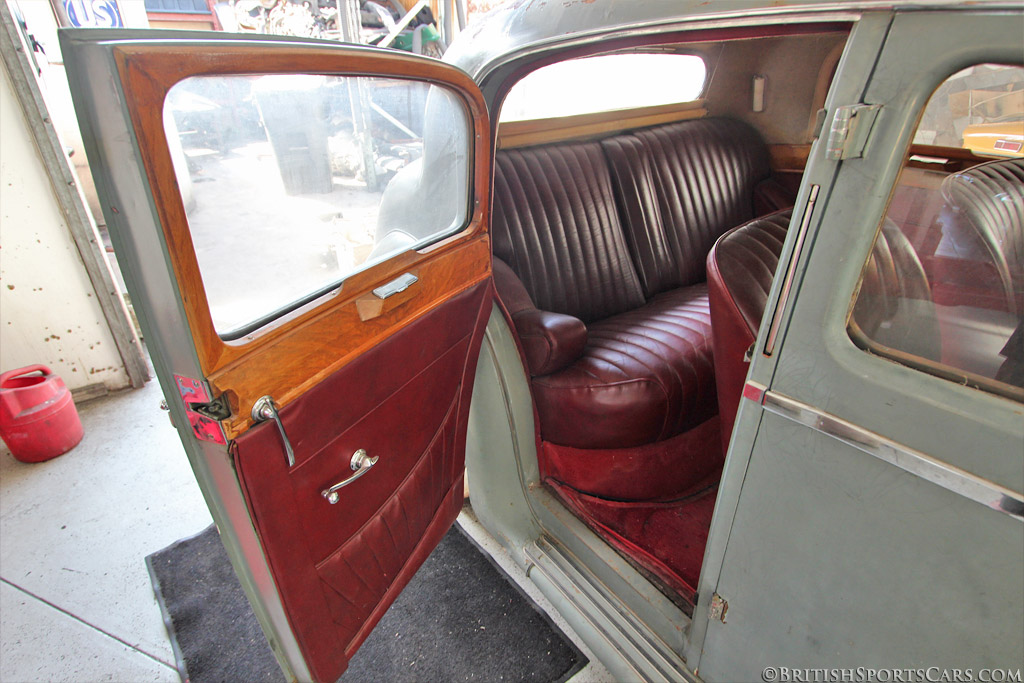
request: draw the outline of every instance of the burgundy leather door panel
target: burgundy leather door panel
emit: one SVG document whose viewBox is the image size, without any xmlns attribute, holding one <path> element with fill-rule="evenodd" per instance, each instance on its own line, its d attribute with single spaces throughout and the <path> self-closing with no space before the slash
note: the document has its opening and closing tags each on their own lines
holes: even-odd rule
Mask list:
<svg viewBox="0 0 1024 683">
<path fill-rule="evenodd" d="M 107 171 L 102 193 L 119 240 L 119 258 L 130 265 L 132 295 L 149 314 L 142 316 L 168 405 L 235 570 L 287 677 L 335 682 L 360 643 L 447 530 L 461 509 L 466 432 L 470 399 L 483 330 L 492 308 L 490 217 L 491 125 L 482 92 L 466 72 L 442 62 L 378 48 L 222 34 L 168 36 L 84 31 L 62 35 L 62 45 L 74 53 L 76 104 L 92 161 Z M 417 159 L 393 168 L 403 179 L 376 190 L 328 162 L 340 153 L 326 139 L 351 125 L 344 116 L 328 119 L 306 155 L 289 163 L 264 154 L 256 131 L 233 137 L 231 119 L 253 115 L 256 95 L 268 106 L 298 89 L 315 110 L 332 110 L 338 94 L 365 87 L 394 90 L 423 130 L 407 142 Z M 193 88 L 218 87 L 224 94 L 220 131 L 233 141 L 182 176 L 181 151 L 193 144 L 169 122 L 188 114 L 173 103 Z M 362 448 L 378 459 L 330 503 L 320 492 L 353 476 L 352 458 Z M 315 174 L 331 197 L 292 187 L 281 174 Z M 245 186 L 244 210 L 221 216 L 219 194 Z M 207 183 L 205 199 L 183 191 L 186 178 Z"/>
<path fill-rule="evenodd" d="M 491 300 L 489 279 L 458 295 L 327 378 L 280 413 L 295 450 L 296 465 L 289 469 L 277 427 L 270 421 L 248 431 L 234 443 L 233 455 L 249 508 L 292 627 L 308 661 L 318 663 L 312 673 L 319 680 L 336 680 L 350 657 L 456 517 L 462 505 L 465 430 L 474 371 L 466 358 L 476 358 Z M 340 490 L 340 502 L 331 506 L 320 491 L 352 474 L 349 463 L 353 453 L 361 447 L 380 460 L 359 480 Z"/>
</svg>

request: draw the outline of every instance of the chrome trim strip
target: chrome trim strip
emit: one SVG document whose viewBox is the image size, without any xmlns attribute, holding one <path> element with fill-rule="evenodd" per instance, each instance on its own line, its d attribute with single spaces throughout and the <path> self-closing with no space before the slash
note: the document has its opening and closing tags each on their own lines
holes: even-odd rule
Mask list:
<svg viewBox="0 0 1024 683">
<path fill-rule="evenodd" d="M 791 292 L 797 265 L 799 261 L 810 221 L 820 188 L 817 184 L 811 186 L 809 199 L 805 205 L 796 242 L 788 265 L 784 283 L 773 313 L 763 354 L 770 357 L 774 351 L 783 315 Z"/>
<path fill-rule="evenodd" d="M 880 435 L 809 405 L 772 391 L 767 391 L 763 403 L 765 410 L 807 426 L 945 489 L 1005 514 L 1019 521 L 1024 521 L 1024 495 L 940 461 L 926 454 L 888 439 Z"/>
</svg>

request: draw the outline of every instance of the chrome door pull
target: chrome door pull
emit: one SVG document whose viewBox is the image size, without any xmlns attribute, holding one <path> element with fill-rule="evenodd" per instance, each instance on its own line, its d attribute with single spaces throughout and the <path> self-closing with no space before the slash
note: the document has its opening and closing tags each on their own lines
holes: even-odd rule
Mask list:
<svg viewBox="0 0 1024 683">
<path fill-rule="evenodd" d="M 257 423 L 269 420 L 273 420 L 276 424 L 285 448 L 288 466 L 292 468 L 295 464 L 295 455 L 274 401 L 270 395 L 265 395 L 258 399 L 254 404 L 251 413 L 252 419 Z"/>
<path fill-rule="evenodd" d="M 371 291 L 373 294 L 382 300 L 404 291 L 417 282 L 419 278 L 411 273 L 405 273 L 394 280 Z"/>
<path fill-rule="evenodd" d="M 338 490 L 347 485 L 353 482 L 365 474 L 375 465 L 379 458 L 379 456 L 370 457 L 364 449 L 359 449 L 353 455 L 350 462 L 350 467 L 356 473 L 351 476 L 322 491 L 321 494 L 331 505 L 336 504 L 340 498 Z"/>
</svg>

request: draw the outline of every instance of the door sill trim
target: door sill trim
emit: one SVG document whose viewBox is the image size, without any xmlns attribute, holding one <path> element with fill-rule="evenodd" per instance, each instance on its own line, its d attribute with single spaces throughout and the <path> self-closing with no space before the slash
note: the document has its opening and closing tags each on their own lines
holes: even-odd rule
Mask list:
<svg viewBox="0 0 1024 683">
<path fill-rule="evenodd" d="M 685 661 L 657 638 L 652 638 L 650 632 L 570 554 L 545 535 L 523 549 L 529 563 L 528 576 L 555 604 L 568 602 L 585 622 L 591 631 L 602 638 L 607 645 L 605 652 L 611 654 L 601 662 L 621 680 L 668 681 L 686 680 L 696 683 L 700 680 L 686 669 Z M 573 624 L 579 631 L 581 626 Z"/>
</svg>

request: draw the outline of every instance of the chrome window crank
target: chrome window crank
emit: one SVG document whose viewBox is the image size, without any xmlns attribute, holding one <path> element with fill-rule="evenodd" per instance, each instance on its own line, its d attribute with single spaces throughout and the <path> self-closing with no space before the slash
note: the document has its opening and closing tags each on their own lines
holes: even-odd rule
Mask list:
<svg viewBox="0 0 1024 683">
<path fill-rule="evenodd" d="M 332 505 L 337 503 L 340 499 L 338 490 L 351 483 L 365 474 L 375 465 L 379 458 L 379 456 L 370 457 L 364 449 L 358 449 L 353 455 L 350 462 L 350 467 L 356 473 L 351 476 L 325 490 L 321 491 L 321 495 Z"/>
<path fill-rule="evenodd" d="M 285 448 L 288 466 L 292 468 L 295 464 L 295 455 L 287 435 L 282 421 L 280 418 L 277 407 L 270 395 L 265 395 L 258 399 L 254 404 L 251 413 L 252 419 L 257 423 L 269 420 L 273 420 L 276 424 Z"/>
</svg>

